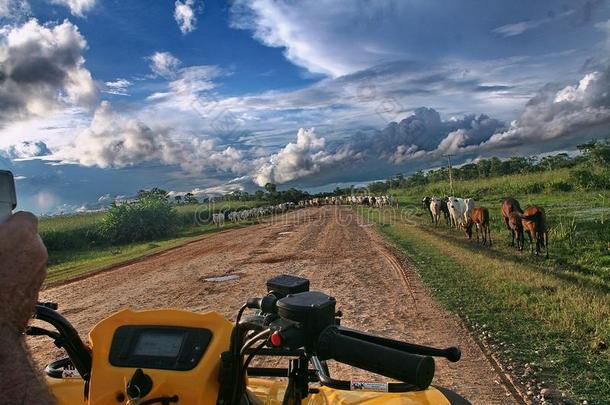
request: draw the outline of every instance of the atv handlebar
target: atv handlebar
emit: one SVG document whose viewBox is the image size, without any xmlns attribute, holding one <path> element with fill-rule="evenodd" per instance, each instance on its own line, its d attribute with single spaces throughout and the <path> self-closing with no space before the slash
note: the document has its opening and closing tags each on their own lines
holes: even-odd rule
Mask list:
<svg viewBox="0 0 610 405">
<path fill-rule="evenodd" d="M 334 359 L 339 362 L 351 365 L 368 371 L 411 384 L 419 389 L 426 389 L 432 381 L 435 369 L 435 364 L 432 357 L 405 352 L 385 345 L 375 343 L 342 333 L 342 329 L 336 326 L 329 326 L 319 335 L 317 353 L 320 360 Z"/>
<path fill-rule="evenodd" d="M 25 333 L 29 335 L 39 335 L 44 334 L 53 338 L 58 347 L 63 347 L 66 351 L 74 366 L 84 380 L 89 380 L 91 373 L 92 359 L 89 351 L 70 322 L 55 310 L 58 306 L 47 304 L 39 304 L 35 306 L 33 317 L 40 320 L 48 323 L 55 327 L 59 334 L 45 330 L 40 328 L 32 327 Z"/>
</svg>

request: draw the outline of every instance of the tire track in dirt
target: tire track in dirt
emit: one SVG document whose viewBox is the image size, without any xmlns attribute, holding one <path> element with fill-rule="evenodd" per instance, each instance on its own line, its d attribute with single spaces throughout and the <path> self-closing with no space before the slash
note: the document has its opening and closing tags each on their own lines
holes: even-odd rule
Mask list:
<svg viewBox="0 0 610 405">
<path fill-rule="evenodd" d="M 158 255 L 71 283 L 46 289 L 41 294 L 41 300 L 58 301 L 61 310 L 83 336 L 100 319 L 125 307 L 136 309 L 172 307 L 195 311 L 215 310 L 232 320 L 241 304 L 248 298 L 265 294 L 265 280 L 276 275 L 287 273 L 309 278 L 313 289 L 321 290 L 335 297 L 344 315 L 342 325 L 402 340 L 441 347 L 456 346 L 462 348 L 463 358 L 458 364 L 438 359 L 434 384 L 447 387 L 463 395 L 475 404 L 516 404 L 500 376 L 456 316 L 443 309 L 431 298 L 414 269 L 403 263 L 389 251 L 383 239 L 367 224 L 362 224 L 350 207 L 328 207 L 298 210 L 267 220 L 258 225 L 209 235 L 203 239 Z M 28 340 L 38 364 L 44 364 L 59 354 L 50 342 L 36 338 Z M 369 379 L 368 373 L 340 365 L 331 368 L 340 378 Z M 240 278 L 219 282 L 206 282 L 206 278 L 234 274 Z"/>
</svg>

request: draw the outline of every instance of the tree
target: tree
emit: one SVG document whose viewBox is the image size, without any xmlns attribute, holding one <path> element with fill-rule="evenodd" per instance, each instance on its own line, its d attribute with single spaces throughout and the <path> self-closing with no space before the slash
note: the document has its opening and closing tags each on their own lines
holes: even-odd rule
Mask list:
<svg viewBox="0 0 610 405">
<path fill-rule="evenodd" d="M 595 140 L 590 142 L 586 144 L 577 145 L 577 147 L 583 154 L 591 163 L 596 164 L 603 166 L 610 166 L 610 139 L 606 139 L 605 141 L 599 141 Z"/>
<path fill-rule="evenodd" d="M 271 194 L 275 194 L 277 192 L 277 188 L 276 184 L 272 183 L 266 183 L 264 187 L 267 192 Z"/>
<path fill-rule="evenodd" d="M 137 194 L 137 199 L 151 199 L 166 200 L 170 197 L 169 196 L 168 192 L 164 190 L 157 187 L 153 187 L 152 189 L 148 190 L 139 190 Z"/>
<path fill-rule="evenodd" d="M 181 204 L 182 200 L 182 196 L 178 195 L 177 194 L 174 198 L 176 204 Z"/>
<path fill-rule="evenodd" d="M 187 204 L 198 204 L 199 202 L 198 200 L 193 194 L 189 192 L 184 195 L 184 203 Z"/>
</svg>

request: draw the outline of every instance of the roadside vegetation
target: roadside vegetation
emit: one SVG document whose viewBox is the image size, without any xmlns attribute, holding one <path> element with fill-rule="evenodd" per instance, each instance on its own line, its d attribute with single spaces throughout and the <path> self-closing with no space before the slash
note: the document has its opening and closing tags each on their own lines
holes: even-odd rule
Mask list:
<svg viewBox="0 0 610 405">
<path fill-rule="evenodd" d="M 308 194 L 295 189 L 277 191 L 275 185 L 269 183 L 264 190 L 253 194 L 237 192 L 213 199 L 206 199 L 201 203 L 191 194 L 172 198 L 162 189 L 141 190 L 132 201 L 112 204 L 106 211 L 47 217 L 41 219 L 39 229 L 42 238 L 49 252 L 49 263 L 47 284 L 60 282 L 75 278 L 85 274 L 101 270 L 193 241 L 208 233 L 251 224 L 253 221 L 227 222 L 220 228 L 210 224 L 213 213 L 237 211 L 254 207 L 288 201 L 297 201 Z"/>
<path fill-rule="evenodd" d="M 544 388 L 556 388 L 579 401 L 587 400 L 589 404 L 606 403 L 610 395 L 610 227 L 610 153 L 595 155 L 583 148 L 583 155 L 573 159 L 564 155 L 544 159 L 556 163 L 541 169 L 540 161 L 528 163 L 530 169 L 502 175 L 488 175 L 465 180 L 460 167 L 451 193 L 449 182 L 435 172 L 417 174 L 410 178 L 394 179 L 394 186 L 401 182 L 403 187 L 387 188 L 388 192 L 398 197 L 400 210 L 358 208 L 360 214 L 378 224 L 378 230 L 407 255 L 438 300 L 461 317 L 501 360 L 504 365 L 534 398 Z M 492 218 L 492 235 L 495 244 L 491 249 L 466 240 L 464 231 L 452 229 L 444 225 L 434 226 L 421 202 L 423 196 L 450 196 L 474 197 L 478 205 L 489 208 Z M 522 253 L 511 247 L 509 233 L 501 221 L 500 208 L 502 199 L 508 196 L 516 197 L 524 208 L 532 203 L 544 207 L 550 224 L 550 259 L 532 256 L 527 245 Z M 556 393 L 553 403 L 562 403 L 560 393 Z M 515 158 L 504 162 L 506 166 L 519 160 Z"/>
</svg>

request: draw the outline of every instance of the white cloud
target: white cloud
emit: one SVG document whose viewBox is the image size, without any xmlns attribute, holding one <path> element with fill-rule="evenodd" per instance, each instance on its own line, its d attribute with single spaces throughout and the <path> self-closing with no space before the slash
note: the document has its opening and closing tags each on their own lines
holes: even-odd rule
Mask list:
<svg viewBox="0 0 610 405">
<path fill-rule="evenodd" d="M 181 61 L 169 52 L 156 52 L 147 58 L 150 62 L 150 67 L 155 75 L 167 78 L 172 78 L 175 74 L 181 64 Z"/>
<path fill-rule="evenodd" d="M 161 126 L 150 126 L 137 119 L 115 112 L 108 101 L 103 101 L 96 111 L 89 127 L 79 132 L 72 144 L 61 148 L 49 158 L 60 160 L 63 164 L 76 163 L 85 166 L 95 166 L 103 168 L 117 168 L 135 166 L 148 162 L 157 162 L 167 165 L 178 165 L 186 172 L 195 174 L 209 169 L 239 173 L 247 170 L 248 166 L 239 150 L 229 147 L 217 151 L 213 140 L 190 136 L 188 140 L 179 140 L 180 136 L 170 128 Z"/>
<path fill-rule="evenodd" d="M 45 156 L 51 154 L 51 152 L 47 146 L 45 142 L 41 141 L 34 142 L 30 141 L 24 141 L 20 143 L 15 145 L 11 145 L 3 154 L 10 159 L 27 159 Z"/>
<path fill-rule="evenodd" d="M 79 17 L 83 17 L 85 13 L 92 9 L 95 5 L 97 0 L 51 0 L 52 3 L 64 6 L 70 9 L 71 14 Z"/>
<path fill-rule="evenodd" d="M 386 4 L 375 3 L 359 0 L 344 2 L 325 0 L 296 2 L 265 0 L 238 0 L 233 3 L 231 10 L 231 23 L 233 27 L 251 30 L 255 38 L 267 46 L 284 48 L 284 54 L 290 61 L 312 72 L 336 77 L 375 65 L 390 60 L 400 59 L 406 56 L 405 50 L 396 46 L 397 25 L 407 8 L 403 2 L 392 1 Z M 387 21 L 380 22 L 382 16 Z"/>
<path fill-rule="evenodd" d="M 196 108 L 198 112 L 203 115 L 206 108 L 211 104 L 217 101 L 209 97 L 202 96 L 203 93 L 213 89 L 217 86 L 212 80 L 224 74 L 223 70 L 215 66 L 203 66 L 192 66 L 174 71 L 173 76 L 174 80 L 170 81 L 168 85 L 168 91 L 154 93 L 147 98 L 147 100 L 157 103 L 157 107 L 164 107 L 186 111 L 194 112 Z M 199 105 L 204 106 L 203 110 L 198 108 Z"/>
<path fill-rule="evenodd" d="M 77 27 L 67 20 L 57 25 L 40 25 L 37 20 L 33 19 L 18 27 L 8 26 L 0 29 L 0 103 L 3 107 L 0 113 L 0 124 L 34 116 L 47 116 L 59 106 L 68 104 L 86 106 L 92 105 L 96 97 L 96 89 L 90 73 L 84 66 L 85 61 L 82 54 L 87 44 Z"/>
<path fill-rule="evenodd" d="M 568 10 L 556 16 L 551 16 L 540 19 L 524 21 L 517 22 L 504 25 L 496 28 L 492 30 L 493 33 L 498 34 L 504 37 L 510 37 L 520 35 L 528 31 L 535 29 L 539 27 L 557 20 L 560 20 L 572 15 L 575 14 L 576 10 Z"/>
<path fill-rule="evenodd" d="M 313 128 L 308 130 L 301 128 L 297 134 L 297 139 L 296 143 L 289 143 L 277 153 L 271 156 L 266 163 L 262 164 L 256 172 L 254 176 L 254 180 L 257 185 L 263 186 L 267 183 L 284 183 L 318 173 L 325 167 L 328 167 L 346 160 L 354 156 L 349 149 L 342 149 L 334 153 L 329 153 L 324 150 L 325 144 L 325 139 L 317 137 Z"/>
<path fill-rule="evenodd" d="M 175 2 L 174 17 L 183 35 L 196 30 L 197 20 L 196 13 L 204 6 L 202 1 L 200 6 L 196 4 L 196 0 L 176 0 Z"/>
<path fill-rule="evenodd" d="M 546 86 L 533 98 L 528 102 L 523 111 L 507 131 L 495 135 L 485 142 L 481 146 L 487 149 L 492 149 L 526 145 L 533 143 L 539 145 L 543 142 L 562 138 L 566 140 L 607 134 L 607 129 L 610 124 L 610 67 L 604 71 L 588 73 L 582 78 L 578 84 L 561 88 L 551 85 Z"/>
<path fill-rule="evenodd" d="M 31 10 L 29 4 L 27 0 L 0 0 L 0 19 L 3 18 L 9 20 L 17 20 L 30 14 Z"/>
<path fill-rule="evenodd" d="M 106 88 L 103 92 L 115 95 L 129 96 L 127 89 L 134 84 L 130 80 L 120 78 L 113 81 L 104 82 Z"/>
</svg>

